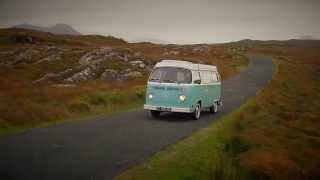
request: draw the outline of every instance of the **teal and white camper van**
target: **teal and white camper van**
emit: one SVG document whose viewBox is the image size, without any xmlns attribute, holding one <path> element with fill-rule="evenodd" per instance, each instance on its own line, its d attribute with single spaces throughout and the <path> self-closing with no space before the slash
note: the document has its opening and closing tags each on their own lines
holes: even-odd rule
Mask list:
<svg viewBox="0 0 320 180">
<path fill-rule="evenodd" d="M 143 109 L 150 110 L 152 117 L 158 117 L 161 112 L 173 112 L 192 113 L 194 119 L 199 119 L 201 114 L 201 110 L 208 108 L 213 113 L 217 112 L 218 108 L 221 104 L 221 80 L 216 66 L 192 63 L 187 61 L 169 60 L 163 60 L 156 64 L 150 75 L 147 86 L 146 95 L 146 101 Z"/>
</svg>

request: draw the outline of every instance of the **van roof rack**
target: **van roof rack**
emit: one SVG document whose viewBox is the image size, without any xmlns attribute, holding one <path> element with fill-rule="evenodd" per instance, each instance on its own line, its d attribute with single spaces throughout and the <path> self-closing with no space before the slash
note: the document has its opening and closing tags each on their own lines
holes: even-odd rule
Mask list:
<svg viewBox="0 0 320 180">
<path fill-rule="evenodd" d="M 213 71 L 217 71 L 217 70 L 216 66 L 212 65 L 208 65 L 204 64 L 193 63 L 189 61 L 177 60 L 170 60 L 166 59 L 159 62 L 154 66 L 157 67 L 169 67 L 167 66 L 176 67 L 180 67 L 195 70 Z"/>
</svg>

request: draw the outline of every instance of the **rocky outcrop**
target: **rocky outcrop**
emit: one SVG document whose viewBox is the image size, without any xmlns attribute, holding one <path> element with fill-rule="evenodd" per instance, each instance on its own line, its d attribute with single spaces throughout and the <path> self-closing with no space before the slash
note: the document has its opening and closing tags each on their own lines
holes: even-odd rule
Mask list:
<svg viewBox="0 0 320 180">
<path fill-rule="evenodd" d="M 210 51 L 210 47 L 209 46 L 201 45 L 199 46 L 193 47 L 192 49 L 192 53 L 208 53 Z"/>
<path fill-rule="evenodd" d="M 108 47 L 103 47 L 105 48 L 100 48 L 89 52 L 85 54 L 85 55 L 80 58 L 79 63 L 81 65 L 88 65 L 92 63 L 98 62 L 104 60 L 105 57 L 111 56 L 115 53 L 112 52 L 112 48 Z"/>
<path fill-rule="evenodd" d="M 71 77 L 64 79 L 64 82 L 71 83 L 76 83 L 87 80 L 93 79 L 95 75 L 94 71 L 92 69 L 88 67 L 81 71 L 72 75 Z"/>
<path fill-rule="evenodd" d="M 180 55 L 180 52 L 178 51 L 173 50 L 171 51 L 167 51 L 162 54 L 165 56 L 170 55 L 174 55 L 175 56 Z"/>
<path fill-rule="evenodd" d="M 61 80 L 70 75 L 79 70 L 79 67 L 75 67 L 77 68 L 69 68 L 59 73 L 48 73 L 44 75 L 40 78 L 32 82 L 35 84 L 39 84 L 52 81 L 57 81 Z"/>
<path fill-rule="evenodd" d="M 122 79 L 121 74 L 119 74 L 119 72 L 113 69 L 107 69 L 101 74 L 100 79 L 109 81 L 112 80 L 118 80 Z"/>
<path fill-rule="evenodd" d="M 141 68 L 145 68 L 146 66 L 143 61 L 137 60 L 135 61 L 130 61 L 129 63 L 134 66 L 137 66 Z"/>
<path fill-rule="evenodd" d="M 41 56 L 39 51 L 35 49 L 26 49 L 19 52 L 15 55 L 15 56 L 13 60 L 7 63 L 9 65 L 24 64 L 28 64 L 34 62 L 35 60 L 36 59 Z"/>
<path fill-rule="evenodd" d="M 95 49 L 87 52 L 80 56 L 78 61 L 79 65 L 75 67 L 66 70 L 59 73 L 48 73 L 44 75 L 40 78 L 33 82 L 36 84 L 46 82 L 56 82 L 74 84 L 84 81 L 95 79 L 108 80 L 106 81 L 118 80 L 122 81 L 128 79 L 139 78 L 144 75 L 139 71 L 146 71 L 151 69 L 143 62 L 143 55 L 141 52 L 137 52 L 132 55 L 129 50 L 117 50 L 110 47 L 103 47 L 101 48 Z M 55 47 L 47 47 L 47 54 L 49 55 L 38 62 L 51 61 L 59 59 L 61 54 L 66 51 Z M 108 63 L 112 60 L 111 64 L 115 62 L 114 60 L 119 61 L 119 65 L 125 63 L 132 67 L 125 70 L 116 70 L 108 67 Z"/>
</svg>

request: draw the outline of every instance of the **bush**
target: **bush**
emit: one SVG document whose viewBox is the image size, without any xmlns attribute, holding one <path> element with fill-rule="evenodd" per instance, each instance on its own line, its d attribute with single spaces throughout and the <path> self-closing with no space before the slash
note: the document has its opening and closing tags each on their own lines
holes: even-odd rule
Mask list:
<svg viewBox="0 0 320 180">
<path fill-rule="evenodd" d="M 86 103 L 80 102 L 75 102 L 77 103 L 73 103 L 68 107 L 69 111 L 74 113 L 79 112 L 90 112 L 90 108 Z"/>
<path fill-rule="evenodd" d="M 241 153 L 248 151 L 249 147 L 249 146 L 248 142 L 241 138 L 237 136 L 233 136 L 232 138 L 225 143 L 224 150 L 232 156 L 234 157 Z"/>
</svg>

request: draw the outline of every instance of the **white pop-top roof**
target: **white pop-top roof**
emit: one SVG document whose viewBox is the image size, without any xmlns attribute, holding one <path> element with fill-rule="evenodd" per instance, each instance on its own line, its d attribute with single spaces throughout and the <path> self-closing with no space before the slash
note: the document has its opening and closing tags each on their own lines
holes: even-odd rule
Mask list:
<svg viewBox="0 0 320 180">
<path fill-rule="evenodd" d="M 188 69 L 192 70 L 196 70 L 213 71 L 217 71 L 217 67 L 212 65 L 198 64 L 187 61 L 175 60 L 163 60 L 159 62 L 155 65 L 155 68 L 160 67 L 179 67 Z"/>
</svg>

